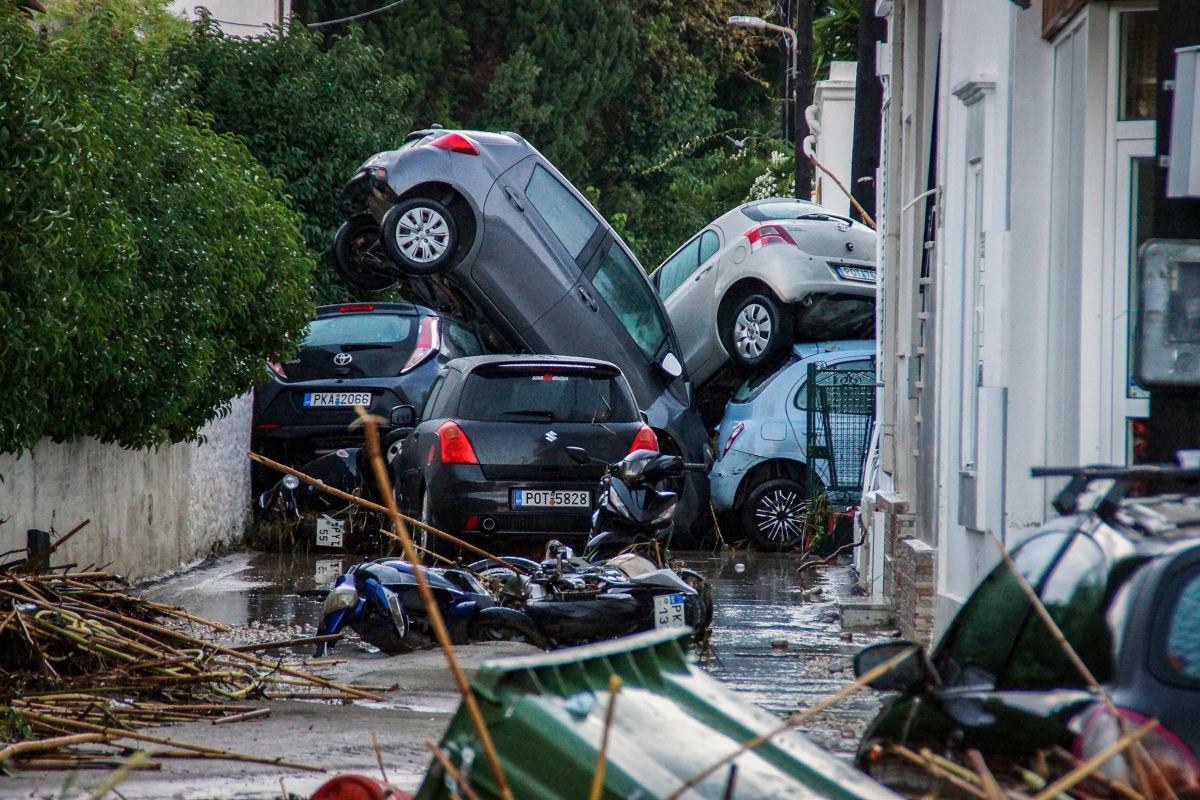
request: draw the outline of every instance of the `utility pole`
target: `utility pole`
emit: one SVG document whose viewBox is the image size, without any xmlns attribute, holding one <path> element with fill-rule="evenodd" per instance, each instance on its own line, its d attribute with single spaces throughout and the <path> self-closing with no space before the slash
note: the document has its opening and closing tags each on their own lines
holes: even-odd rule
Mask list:
<svg viewBox="0 0 1200 800">
<path fill-rule="evenodd" d="M 795 44 L 796 52 L 793 62 L 795 66 L 793 101 L 793 142 L 795 158 L 795 197 L 802 199 L 811 199 L 813 179 L 813 166 L 803 152 L 803 141 L 809 132 L 804 113 L 813 100 L 813 40 L 814 0 L 795 0 L 795 18 L 790 21 L 796 36 Z"/>
<path fill-rule="evenodd" d="M 886 20 L 875 16 L 875 0 L 860 0 L 854 123 L 853 135 L 850 192 L 861 206 L 873 219 L 876 214 L 876 176 L 880 161 L 880 142 L 882 118 L 883 88 L 882 82 L 876 73 L 876 45 L 886 36 Z"/>
</svg>

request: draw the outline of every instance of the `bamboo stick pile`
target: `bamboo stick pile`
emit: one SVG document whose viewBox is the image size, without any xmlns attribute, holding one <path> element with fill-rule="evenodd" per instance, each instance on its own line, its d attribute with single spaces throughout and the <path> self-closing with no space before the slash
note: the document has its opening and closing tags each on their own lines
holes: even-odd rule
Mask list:
<svg viewBox="0 0 1200 800">
<path fill-rule="evenodd" d="M 123 591 L 117 578 L 101 572 L 32 575 L 0 570 L 0 768 L 109 768 L 133 746 L 154 745 L 137 766 L 154 769 L 162 757 L 201 757 L 256 761 L 303 768 L 309 767 L 181 743 L 144 733 L 144 729 L 181 722 L 235 722 L 267 715 L 270 709 L 252 706 L 247 701 L 292 698 L 332 701 L 380 698 L 360 688 L 334 683 L 280 659 L 268 660 L 252 653 L 272 648 L 269 644 L 239 649 L 215 644 L 196 634 L 228 632 L 227 628 L 175 608 L 143 600 Z M 298 644 L 284 641 L 277 648 Z"/>
</svg>

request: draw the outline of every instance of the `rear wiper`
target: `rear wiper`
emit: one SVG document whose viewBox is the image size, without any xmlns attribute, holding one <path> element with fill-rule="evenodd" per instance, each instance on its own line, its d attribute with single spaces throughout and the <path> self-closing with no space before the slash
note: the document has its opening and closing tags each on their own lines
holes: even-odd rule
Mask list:
<svg viewBox="0 0 1200 800">
<path fill-rule="evenodd" d="M 511 410 L 502 412 L 505 416 L 515 416 L 538 417 L 548 419 L 553 419 L 554 415 L 552 411 L 544 410 Z"/>
<path fill-rule="evenodd" d="M 851 224 L 855 224 L 853 220 L 847 217 L 828 213 L 809 213 L 798 216 L 794 219 L 799 220 L 812 220 L 831 221 L 836 220 Z"/>
</svg>

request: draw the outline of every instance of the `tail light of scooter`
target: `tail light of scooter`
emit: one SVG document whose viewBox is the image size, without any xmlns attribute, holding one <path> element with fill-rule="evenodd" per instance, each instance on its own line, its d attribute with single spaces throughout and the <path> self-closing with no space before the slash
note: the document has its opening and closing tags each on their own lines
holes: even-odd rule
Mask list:
<svg viewBox="0 0 1200 800">
<path fill-rule="evenodd" d="M 439 317 L 426 317 L 421 320 L 416 347 L 399 373 L 406 374 L 435 355 L 440 350 L 441 344 Z"/>
<path fill-rule="evenodd" d="M 475 156 L 479 156 L 479 151 L 475 144 L 469 139 L 462 135 L 457 133 L 446 133 L 430 143 L 433 147 L 451 152 Z"/>
<path fill-rule="evenodd" d="M 755 252 L 763 247 L 776 244 L 789 244 L 796 247 L 796 242 L 784 227 L 772 224 L 758 225 L 746 232 L 745 236 L 749 240 L 751 252 Z"/>
<path fill-rule="evenodd" d="M 628 452 L 631 453 L 637 450 L 647 450 L 658 451 L 658 443 L 656 435 L 648 425 L 642 424 Z"/>
<path fill-rule="evenodd" d="M 725 445 L 722 452 L 722 459 L 728 453 L 736 440 L 743 432 L 745 428 L 745 424 L 739 422 L 731 432 Z"/>
<path fill-rule="evenodd" d="M 447 421 L 437 429 L 437 433 L 440 443 L 440 451 L 442 464 L 479 464 L 478 459 L 468 438 L 459 426 L 454 421 Z"/>
<path fill-rule="evenodd" d="M 1166 796 L 1162 784 L 1169 785 L 1176 795 L 1182 796 L 1181 790 L 1189 790 L 1188 795 L 1200 788 L 1200 760 L 1176 734 L 1160 725 L 1141 739 L 1141 746 L 1152 763 L 1146 765 L 1145 771 L 1154 791 L 1153 796 Z M 1079 734 L 1074 741 L 1074 754 L 1081 760 L 1092 758 L 1120 739 L 1123 734 L 1122 727 L 1104 705 L 1097 705 L 1083 714 Z M 1098 770 L 1108 777 L 1131 786 L 1135 785 L 1134 772 L 1126 756 L 1118 755 L 1107 762 Z M 1148 722 L 1148 717 L 1128 709 L 1118 707 L 1117 711 L 1128 732 Z"/>
</svg>

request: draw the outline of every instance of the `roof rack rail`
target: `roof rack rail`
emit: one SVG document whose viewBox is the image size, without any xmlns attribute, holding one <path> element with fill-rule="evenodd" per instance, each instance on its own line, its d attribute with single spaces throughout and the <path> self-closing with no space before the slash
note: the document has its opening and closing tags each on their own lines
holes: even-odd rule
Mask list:
<svg viewBox="0 0 1200 800">
<path fill-rule="evenodd" d="M 1062 516 L 1079 511 L 1078 502 L 1092 481 L 1109 480 L 1113 481 L 1093 509 L 1102 517 L 1108 517 L 1127 495 L 1135 481 L 1159 481 L 1200 482 L 1200 468 L 1186 468 L 1171 464 L 1146 464 L 1131 466 L 1099 465 L 1068 467 L 1033 467 L 1030 475 L 1035 478 L 1070 477 L 1068 484 L 1054 499 L 1053 506 Z"/>
</svg>

